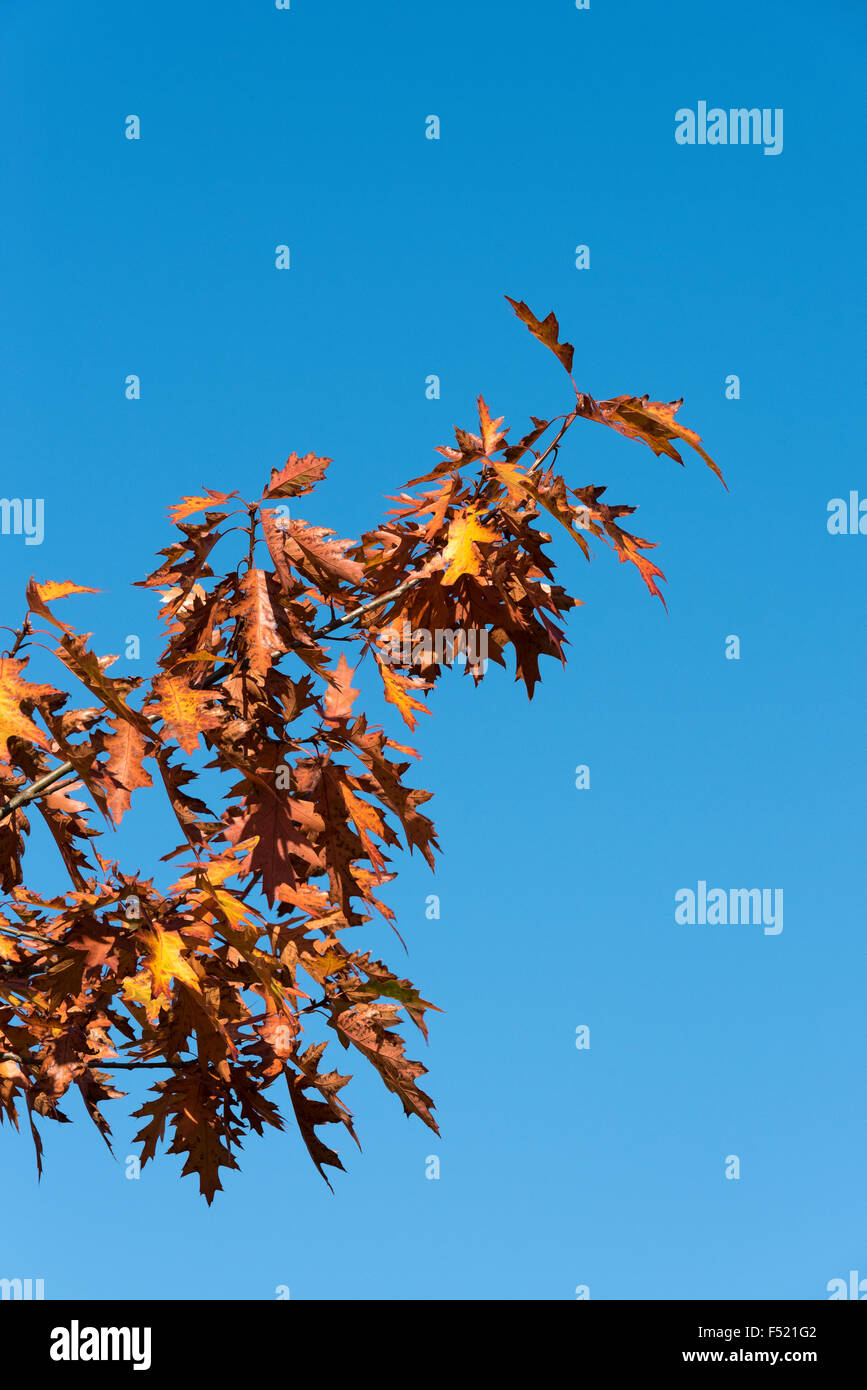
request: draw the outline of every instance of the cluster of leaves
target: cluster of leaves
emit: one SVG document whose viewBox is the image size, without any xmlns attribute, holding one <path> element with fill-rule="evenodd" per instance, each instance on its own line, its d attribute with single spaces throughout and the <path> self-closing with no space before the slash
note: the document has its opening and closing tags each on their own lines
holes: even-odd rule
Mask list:
<svg viewBox="0 0 867 1390">
<path fill-rule="evenodd" d="M 65 1121 L 60 1103 L 73 1086 L 108 1143 L 102 1103 L 119 1095 L 110 1074 L 123 1067 L 156 1066 L 168 1071 L 136 1114 L 146 1162 L 166 1135 L 210 1203 L 248 1131 L 284 1125 L 269 1089 L 282 1078 L 304 1143 L 319 1171 L 343 1164 L 322 1135 L 330 1124 L 355 1130 L 341 1093 L 349 1077 L 322 1064 L 328 1041 L 310 1037 L 317 1020 L 368 1060 L 405 1109 L 436 1131 L 432 1101 L 419 1084 L 426 1068 L 407 1056 L 400 1030 L 402 1011 L 426 1037 L 426 1002 L 411 983 L 343 939 L 377 912 L 394 926 L 394 914 L 378 893 L 393 876 L 387 851 L 403 843 L 434 865 L 435 827 L 421 809 L 431 796 L 404 780 L 417 754 L 355 711 L 354 669 L 368 656 L 390 701 L 411 731 L 441 670 L 430 652 L 388 653 L 396 632 L 485 629 L 488 658 L 504 666 L 508 647 L 531 697 L 543 655 L 564 660 L 562 615 L 577 602 L 553 581 L 549 534 L 535 525 L 547 512 L 590 557 L 589 541 L 596 536 L 637 569 L 653 595 L 662 572 L 646 556 L 652 545 L 620 526 L 634 508 L 606 504 L 601 486 L 573 489 L 553 470 L 563 436 L 578 418 L 599 422 L 681 462 L 676 443 L 686 441 L 716 470 L 695 433 L 676 423 L 677 406 L 628 396 L 598 402 L 574 388 L 571 345 L 561 342 L 554 314 L 540 322 L 523 303 L 510 302 L 519 318 L 557 357 L 573 381 L 575 405 L 553 421 L 532 417 L 532 429 L 513 445 L 480 396 L 478 434 L 456 429 L 456 447 L 442 447 L 436 468 L 409 483 L 385 522 L 353 544 L 293 516 L 280 503 L 311 492 L 331 460 L 292 454 L 254 503 L 216 490 L 182 500 L 170 514 L 180 534 L 142 585 L 159 590 L 166 645 L 152 679 L 108 675 L 113 656 L 98 656 L 49 606 L 68 595 L 94 591 L 70 582 L 29 583 L 27 615 L 0 667 L 0 1117 L 17 1122 L 17 1101 L 26 1107 L 42 1171 L 36 1116 Z M 180 861 L 177 881 L 167 890 L 98 853 L 94 812 L 116 827 L 137 793 L 160 780 L 183 838 L 163 859 Z M 23 885 L 22 858 L 34 807 L 49 828 L 70 879 L 70 891 L 49 898 Z M 26 647 L 51 632 L 54 656 L 86 692 L 87 705 L 67 709 L 67 692 L 25 679 Z M 219 577 L 209 562 L 223 536 L 245 534 L 245 557 Z M 222 774 L 223 808 L 206 805 L 191 756 L 208 754 L 209 786 Z M 355 664 L 328 655 L 328 633 L 346 626 L 358 651 Z M 468 662 L 476 683 L 485 676 L 482 660 Z"/>
</svg>

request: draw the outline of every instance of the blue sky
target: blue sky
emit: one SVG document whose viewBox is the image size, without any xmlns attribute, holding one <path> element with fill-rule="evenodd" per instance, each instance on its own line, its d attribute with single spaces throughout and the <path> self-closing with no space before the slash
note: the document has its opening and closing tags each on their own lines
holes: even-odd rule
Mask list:
<svg viewBox="0 0 867 1390">
<path fill-rule="evenodd" d="M 482 683 L 445 677 L 416 740 L 444 851 L 434 881 L 419 857 L 403 862 L 390 895 L 410 955 L 373 923 L 364 941 L 443 1008 L 422 1051 L 443 1134 L 438 1141 L 359 1069 L 347 1094 L 365 1152 L 346 1145 L 331 1195 L 292 1130 L 249 1140 L 243 1165 L 208 1210 L 174 1157 L 124 1177 L 136 1126 L 115 1104 L 116 1163 L 73 1102 L 74 1126 L 44 1126 L 48 1166 L 38 1187 L 29 1137 L 0 1133 L 5 1191 L 0 1277 L 44 1277 L 47 1297 L 270 1298 L 284 1284 L 295 1298 L 573 1298 L 583 1284 L 594 1298 L 818 1298 L 853 1267 L 866 1276 L 863 1071 L 865 536 L 829 536 L 827 503 L 867 486 L 853 427 L 863 413 L 863 181 L 854 176 L 854 145 L 862 121 L 863 13 L 855 3 L 607 3 L 381 5 L 309 0 L 97 6 L 7 0 L 2 17 L 3 495 L 45 498 L 44 543 L 0 535 L 3 621 L 20 621 L 29 574 L 99 587 L 64 613 L 108 652 L 140 633 L 143 675 L 159 647 L 152 594 L 129 587 L 171 537 L 164 508 L 203 485 L 255 494 L 291 450 L 331 455 L 330 476 L 298 513 L 353 537 L 383 516 L 383 496 L 430 466 L 455 424 L 471 428 L 479 391 L 519 437 L 529 417 L 568 409 L 568 380 L 510 313 L 504 294 L 559 316 L 582 391 L 675 399 L 725 473 L 729 494 L 694 455 L 685 468 L 591 424 L 573 428 L 559 460 L 571 484 L 608 483 L 608 500 L 639 505 L 634 529 L 658 543 L 670 613 L 606 552 L 588 566 L 563 536 L 559 578 L 586 605 L 570 616 L 568 669 L 546 662 L 534 702 L 501 670 Z M 675 111 L 699 105 L 784 110 L 784 149 L 676 144 Z M 676 925 L 674 894 L 698 885 L 784 889 L 785 927 Z M 117 851 L 146 869 L 173 843 L 161 809 L 141 802 L 117 838 Z M 61 886 L 51 851 L 37 843 L 27 861 L 32 884 Z M 441 920 L 425 920 L 428 893 L 441 895 Z M 141 140 L 123 138 L 127 115 L 140 116 Z M 141 400 L 124 399 L 127 375 L 141 377 Z M 291 247 L 291 269 L 275 269 L 276 245 Z M 575 789 L 576 765 L 590 765 L 590 790 Z M 577 244 L 590 246 L 590 269 L 574 268 Z M 427 375 L 440 376 L 441 399 L 425 399 Z M 440 116 L 440 140 L 424 138 L 428 115 Z M 740 1157 L 741 1178 L 725 1179 L 726 1156 Z M 740 399 L 725 399 L 728 375 L 740 377 Z M 740 637 L 740 660 L 725 659 L 728 636 Z M 590 1050 L 575 1048 L 578 1026 L 590 1026 Z"/>
</svg>

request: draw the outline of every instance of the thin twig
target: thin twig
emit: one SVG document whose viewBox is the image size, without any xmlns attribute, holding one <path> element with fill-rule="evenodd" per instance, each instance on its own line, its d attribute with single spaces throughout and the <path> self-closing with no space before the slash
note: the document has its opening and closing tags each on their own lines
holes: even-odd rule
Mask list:
<svg viewBox="0 0 867 1390">
<path fill-rule="evenodd" d="M 538 457 L 533 465 L 533 469 L 539 467 L 552 450 L 557 450 L 560 442 L 568 429 L 578 417 L 580 413 L 579 409 L 577 408 L 565 417 L 564 423 L 555 438 L 547 447 L 542 454 Z"/>
<path fill-rule="evenodd" d="M 24 804 L 40 794 L 60 778 L 73 770 L 73 764 L 67 761 L 17 793 L 0 809 L 0 821 L 15 811 L 20 805 Z"/>
<path fill-rule="evenodd" d="M 412 575 L 395 588 L 370 600 L 351 611 L 327 624 L 313 633 L 315 637 L 326 635 L 338 627 L 343 626 L 357 619 L 373 609 L 382 605 L 399 596 L 426 576 L 420 573 Z"/>
<path fill-rule="evenodd" d="M 179 1059 L 173 1062 L 167 1061 L 139 1061 L 125 1062 L 104 1058 L 83 1059 L 86 1068 L 108 1068 L 116 1070 L 154 1069 L 201 1068 L 200 1059 Z M 5 1050 L 0 1050 L 0 1062 L 13 1061 L 20 1066 L 35 1065 L 39 1058 L 27 1053 L 19 1054 Z M 234 1066 L 242 1065 L 239 1059 L 226 1059 L 231 1061 Z"/>
<path fill-rule="evenodd" d="M 169 1068 L 195 1066 L 199 1065 L 198 1060 L 180 1060 L 174 1063 L 166 1061 L 152 1062 L 143 1061 L 139 1062 L 117 1062 L 110 1059 L 96 1059 L 87 1062 L 86 1066 L 105 1067 L 120 1070 Z"/>
<path fill-rule="evenodd" d="M 5 935 L 11 933 L 23 937 L 45 942 L 49 944 L 55 945 L 59 944 L 57 940 L 37 933 L 30 932 L 11 923 L 6 923 L 0 929 L 0 935 Z"/>
</svg>

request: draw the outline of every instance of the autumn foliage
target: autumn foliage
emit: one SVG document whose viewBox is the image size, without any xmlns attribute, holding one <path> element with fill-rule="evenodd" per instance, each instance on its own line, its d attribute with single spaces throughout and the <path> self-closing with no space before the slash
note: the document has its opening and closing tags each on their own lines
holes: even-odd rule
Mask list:
<svg viewBox="0 0 867 1390">
<path fill-rule="evenodd" d="M 74 1088 L 108 1143 L 103 1103 L 121 1097 L 111 1073 L 147 1063 L 165 1072 L 136 1114 L 145 1161 L 166 1137 L 210 1203 L 249 1130 L 284 1127 L 277 1100 L 287 1102 L 318 1171 L 343 1165 L 325 1135 L 356 1131 L 342 1093 L 349 1077 L 325 1063 L 328 1035 L 369 1061 L 409 1114 L 436 1130 L 422 1064 L 406 1056 L 402 1014 L 426 1036 L 426 1002 L 415 987 L 345 936 L 378 913 L 398 929 L 380 890 L 393 878 L 390 852 L 404 843 L 434 866 L 435 826 L 422 809 L 432 794 L 412 785 L 413 752 L 357 710 L 353 674 L 365 659 L 381 680 L 385 697 L 412 732 L 442 668 L 429 653 L 394 660 L 393 637 L 406 631 L 485 631 L 488 659 L 505 667 L 508 652 L 531 697 L 543 656 L 564 660 L 562 616 L 578 602 L 553 581 L 551 519 L 589 556 L 595 539 L 636 567 L 651 593 L 661 597 L 650 543 L 621 526 L 634 508 L 607 503 L 599 486 L 572 487 L 554 470 L 565 433 L 580 419 L 600 423 L 677 461 L 685 441 L 718 473 L 696 434 L 676 421 L 679 406 L 626 395 L 599 402 L 578 391 L 571 376 L 573 348 L 561 341 L 554 313 L 540 322 L 524 304 L 509 300 L 519 319 L 558 357 L 575 390 L 569 412 L 549 419 L 531 417 L 532 428 L 514 444 L 480 396 L 478 432 L 460 430 L 435 467 L 408 483 L 385 522 L 353 543 L 284 512 L 323 478 L 330 459 L 292 454 L 254 502 L 218 490 L 184 498 L 170 512 L 177 534 L 143 585 L 158 592 L 166 645 L 152 679 L 110 674 L 114 656 L 99 656 L 53 609 L 65 597 L 93 590 L 71 582 L 30 582 L 27 615 L 0 663 L 0 1120 L 26 1112 L 42 1166 L 37 1119 L 67 1120 L 60 1104 Z M 160 889 L 149 847 L 144 870 L 127 871 L 96 849 L 97 821 L 116 827 L 141 793 L 160 784 L 175 814 L 181 843 L 165 848 L 176 882 Z M 43 818 L 66 868 L 70 890 L 51 898 L 24 884 L 22 862 L 33 812 Z M 73 677 L 74 709 L 65 690 L 27 679 L 28 647 L 49 638 L 63 678 Z M 477 683 L 485 676 L 485 661 L 467 656 L 467 669 Z M 329 650 L 329 634 L 340 629 L 345 643 L 338 661 Z"/>
</svg>

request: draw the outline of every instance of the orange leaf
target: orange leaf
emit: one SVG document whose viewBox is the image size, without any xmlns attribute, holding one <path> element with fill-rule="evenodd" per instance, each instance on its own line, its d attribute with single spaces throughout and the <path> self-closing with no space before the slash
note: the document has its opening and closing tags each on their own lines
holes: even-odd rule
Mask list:
<svg viewBox="0 0 867 1390">
<path fill-rule="evenodd" d="M 336 951 L 332 949 L 328 949 L 322 954 L 311 952 L 305 952 L 303 958 L 304 969 L 319 983 L 323 983 L 327 976 L 346 968 L 346 953 Z"/>
<path fill-rule="evenodd" d="M 19 679 L 19 674 L 27 664 L 27 659 L 0 658 L 0 762 L 9 762 L 6 754 L 9 739 L 14 736 L 33 743 L 46 750 L 51 748 L 46 736 L 21 709 L 22 700 L 33 701 L 40 697 L 57 693 L 52 686 L 44 684 L 33 684 Z"/>
<path fill-rule="evenodd" d="M 216 504 L 219 505 L 239 495 L 236 491 L 228 494 L 216 491 L 210 491 L 206 490 L 206 496 L 184 496 L 181 501 L 168 509 L 170 519 L 174 524 L 178 524 L 190 516 L 200 511 L 206 511 Z"/>
<path fill-rule="evenodd" d="M 249 662 L 249 669 L 253 675 L 263 679 L 273 664 L 287 649 L 277 630 L 277 620 L 274 608 L 274 594 L 267 572 L 257 568 L 251 568 L 245 573 L 240 582 L 242 597 L 236 605 L 236 613 L 243 621 L 243 650 Z"/>
<path fill-rule="evenodd" d="M 48 602 L 67 596 L 73 593 L 96 593 L 101 591 L 91 587 L 79 585 L 72 581 L 48 581 L 44 583 L 35 585 L 36 592 L 43 601 Z"/>
<path fill-rule="evenodd" d="M 109 722 L 115 732 L 105 738 L 105 748 L 109 755 L 106 769 L 114 785 L 107 795 L 108 805 L 116 824 L 120 824 L 123 814 L 131 806 L 131 792 L 138 788 L 154 786 L 152 780 L 141 763 L 148 747 L 140 731 L 124 719 L 117 717 Z"/>
<path fill-rule="evenodd" d="M 503 423 L 504 416 L 492 421 L 488 408 L 481 394 L 477 400 L 480 425 L 480 433 L 485 455 L 489 456 L 500 448 L 505 438 L 506 431 L 500 431 L 498 427 Z"/>
<path fill-rule="evenodd" d="M 536 502 L 545 508 L 565 529 L 582 550 L 586 557 L 590 559 L 590 551 L 586 541 L 573 527 L 572 522 L 575 518 L 575 512 L 569 505 L 565 498 L 565 486 L 562 479 L 557 478 L 552 485 L 545 487 L 536 485 L 529 480 L 525 481 L 523 485 Z"/>
<path fill-rule="evenodd" d="M 365 852 L 376 870 L 384 869 L 385 862 L 378 848 L 370 837 L 372 834 L 382 837 L 384 833 L 384 823 L 382 814 L 376 807 L 356 796 L 348 786 L 341 782 L 340 789 L 349 818 L 351 819 L 364 846 Z"/>
<path fill-rule="evenodd" d="M 67 624 L 55 618 L 46 605 L 51 601 L 76 593 L 99 593 L 99 590 L 85 586 L 81 586 L 71 581 L 47 581 L 43 584 L 38 584 L 32 576 L 26 590 L 30 610 L 45 618 L 54 625 L 67 631 L 71 630 Z"/>
<path fill-rule="evenodd" d="M 198 987 L 198 980 L 189 962 L 183 954 L 183 942 L 178 934 L 157 929 L 154 936 L 147 949 L 147 959 L 154 983 L 154 992 L 166 995 L 170 993 L 172 979 L 176 978 L 194 987 Z"/>
<path fill-rule="evenodd" d="M 340 658 L 334 672 L 328 674 L 332 683 L 325 694 L 324 705 L 326 721 L 337 722 L 349 718 L 352 705 L 360 690 L 351 688 L 351 680 L 355 669 L 349 667 L 345 654 L 341 653 Z"/>
<path fill-rule="evenodd" d="M 212 692 L 194 690 L 185 678 L 161 673 L 152 683 L 159 716 L 163 721 L 163 737 L 174 738 L 185 752 L 191 753 L 199 746 L 198 733 L 218 727 L 220 720 L 219 712 L 212 707 L 216 695 Z"/>
<path fill-rule="evenodd" d="M 413 732 L 418 722 L 415 716 L 415 711 L 431 714 L 431 710 L 423 703 L 410 694 L 410 690 L 421 690 L 429 688 L 426 683 L 417 678 L 412 678 L 394 670 L 374 652 L 383 682 L 384 698 L 398 708 L 404 721 Z"/>
</svg>

